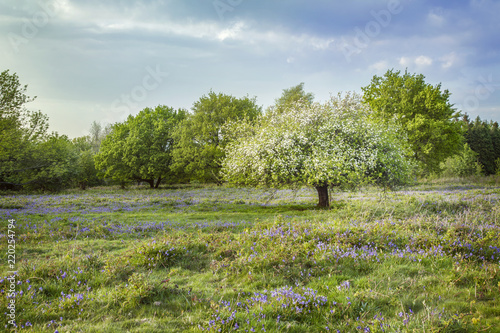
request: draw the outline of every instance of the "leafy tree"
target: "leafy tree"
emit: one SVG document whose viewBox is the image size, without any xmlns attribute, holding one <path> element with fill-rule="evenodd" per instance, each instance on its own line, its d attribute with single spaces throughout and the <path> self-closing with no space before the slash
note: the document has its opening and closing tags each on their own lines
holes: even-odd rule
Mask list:
<svg viewBox="0 0 500 333">
<path fill-rule="evenodd" d="M 471 149 L 469 145 L 465 143 L 462 151 L 459 153 L 451 157 L 449 157 L 443 162 L 441 167 L 443 171 L 443 176 L 450 177 L 465 177 L 479 174 L 477 170 L 481 170 L 481 167 L 478 161 L 478 154 Z"/>
<path fill-rule="evenodd" d="M 283 90 L 282 96 L 278 99 L 276 99 L 274 107 L 276 112 L 280 112 L 292 106 L 299 101 L 303 101 L 310 104 L 314 101 L 314 93 L 306 93 L 304 90 L 304 83 L 300 83 L 299 85 Z"/>
<path fill-rule="evenodd" d="M 32 161 L 29 165 L 33 165 L 37 167 L 27 168 L 18 174 L 21 182 L 25 188 L 30 190 L 57 191 L 70 187 L 74 184 L 76 173 L 75 165 L 78 165 L 78 156 L 70 139 L 67 136 L 54 133 L 42 140 L 34 144 L 29 156 Z"/>
<path fill-rule="evenodd" d="M 483 166 L 484 170 L 487 175 L 495 173 L 495 166 L 494 162 L 495 158 L 495 153 L 492 141 L 490 129 L 487 122 L 482 121 L 478 116 L 473 123 L 469 126 L 466 137 L 468 143 L 473 151 L 475 151 L 478 155 L 478 159 L 479 163 Z"/>
<path fill-rule="evenodd" d="M 30 190 L 56 191 L 77 184 L 84 187 L 89 183 L 97 181 L 93 160 L 90 141 L 85 138 L 76 139 L 72 141 L 66 136 L 61 136 L 56 133 L 48 134 L 48 117 L 39 111 L 35 112 L 26 109 L 24 105 L 36 99 L 26 96 L 27 86 L 22 86 L 17 75 L 4 71 L 0 75 L 0 189 L 15 189 L 24 188 Z"/>
<path fill-rule="evenodd" d="M 125 154 L 125 144 L 130 130 L 125 122 L 123 123 L 116 123 L 111 127 L 111 131 L 102 142 L 100 148 L 99 153 L 94 156 L 95 166 L 99 173 L 100 177 L 108 177 L 119 182 L 123 187 L 125 183 L 134 180 L 134 175 L 131 168 L 128 165 L 123 158 Z"/>
<path fill-rule="evenodd" d="M 496 174 L 496 167 L 495 160 L 500 157 L 500 130 L 497 122 L 482 121 L 479 116 L 472 122 L 467 118 L 463 118 L 467 129 L 465 137 L 468 144 L 473 151 L 477 153 L 479 163 L 483 166 L 484 172 L 487 175 Z"/>
<path fill-rule="evenodd" d="M 164 106 L 158 106 L 154 109 L 146 108 L 135 116 L 129 116 L 125 122 L 113 125 L 111 131 L 102 142 L 99 153 L 95 156 L 96 168 L 101 171 L 104 177 L 110 177 L 123 183 L 131 180 L 148 182 L 151 188 L 157 188 L 163 180 L 171 181 L 176 180 L 177 175 L 170 170 L 172 156 L 173 142 L 172 131 L 186 116 L 186 111 L 180 109 L 176 111 L 172 108 Z"/>
<path fill-rule="evenodd" d="M 92 123 L 89 131 L 90 133 L 87 140 L 90 142 L 92 151 L 95 153 L 99 152 L 100 145 L 102 141 L 111 131 L 111 125 L 104 126 L 100 123 L 95 121 Z"/>
<path fill-rule="evenodd" d="M 15 189 L 22 188 L 29 190 L 56 191 L 69 187 L 74 183 L 75 175 L 75 166 L 78 162 L 78 155 L 76 154 L 71 141 L 67 136 L 61 136 L 54 132 L 35 142 L 29 142 L 23 147 L 26 149 L 21 156 L 17 156 L 9 163 L 7 163 L 8 167 L 3 169 L 3 184 L 10 185 L 3 188 Z"/>
<path fill-rule="evenodd" d="M 492 146 L 495 158 L 500 158 L 500 130 L 498 122 L 490 122 L 490 130 L 491 134 Z"/>
<path fill-rule="evenodd" d="M 178 126 L 173 135 L 175 142 L 172 167 L 173 172 L 185 172 L 189 178 L 204 182 L 221 182 L 220 171 L 225 153 L 224 149 L 228 142 L 229 136 L 224 130 L 224 126 L 227 122 L 236 121 L 241 121 L 245 119 L 254 120 L 261 112 L 261 108 L 257 106 L 255 100 L 247 97 L 237 98 L 221 93 L 217 94 L 211 91 L 207 96 L 203 96 L 194 103 L 191 114 Z"/>
<path fill-rule="evenodd" d="M 20 84 L 17 74 L 11 74 L 7 70 L 0 73 L 0 188 L 5 189 L 21 188 L 24 183 L 33 181 L 25 177 L 27 171 L 30 170 L 30 174 L 46 166 L 45 161 L 33 159 L 33 156 L 41 156 L 35 152 L 40 147 L 39 143 L 47 139 L 48 120 L 47 116 L 38 111 L 30 111 L 25 108 L 25 104 L 35 100 L 26 95 L 27 87 Z"/>
<path fill-rule="evenodd" d="M 98 171 L 95 167 L 94 157 L 96 153 L 96 147 L 92 138 L 92 136 L 82 136 L 84 137 L 79 137 L 72 140 L 73 146 L 75 153 L 78 157 L 76 164 L 74 165 L 75 173 L 75 177 L 74 181 L 83 191 L 89 186 L 95 186 L 103 183 L 98 174 Z M 99 124 L 95 122 L 92 124 Z"/>
<path fill-rule="evenodd" d="M 377 123 L 369 120 L 370 110 L 366 104 L 362 104 L 359 95 L 347 94 L 343 96 L 339 95 L 324 104 L 301 102 L 278 112 L 267 112 L 254 126 L 246 122 L 233 125 L 233 130 L 243 134 L 239 139 L 228 144 L 222 171 L 224 179 L 232 183 L 254 186 L 269 186 L 273 187 L 309 185 L 315 187 L 318 193 L 320 207 L 329 207 L 328 188 L 336 186 L 351 187 L 366 183 L 371 183 L 391 187 L 402 185 L 410 181 L 411 164 L 406 157 L 408 151 L 393 125 Z"/>
<path fill-rule="evenodd" d="M 450 94 L 448 90 L 441 91 L 441 84 L 433 86 L 425 82 L 423 75 L 409 74 L 406 70 L 404 74 L 399 71 L 390 70 L 382 77 L 374 76 L 370 84 L 362 89 L 364 93 L 364 100 L 375 112 L 375 116 L 387 121 L 395 120 L 402 126 L 405 131 L 415 159 L 420 163 L 422 173 L 427 174 L 433 172 L 439 172 L 440 163 L 460 150 L 463 144 L 463 131 L 462 122 L 458 121 L 461 114 L 455 110 L 449 100 Z"/>
</svg>

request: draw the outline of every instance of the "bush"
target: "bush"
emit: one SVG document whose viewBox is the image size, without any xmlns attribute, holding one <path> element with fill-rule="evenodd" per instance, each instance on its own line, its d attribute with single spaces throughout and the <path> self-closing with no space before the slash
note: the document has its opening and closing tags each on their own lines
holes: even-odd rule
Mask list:
<svg viewBox="0 0 500 333">
<path fill-rule="evenodd" d="M 463 150 L 458 154 L 448 158 L 441 165 L 442 172 L 442 176 L 449 177 L 465 177 L 474 175 L 478 175 L 482 174 L 483 170 L 482 166 L 477 160 L 478 154 L 471 149 L 468 144 L 465 144 Z"/>
</svg>

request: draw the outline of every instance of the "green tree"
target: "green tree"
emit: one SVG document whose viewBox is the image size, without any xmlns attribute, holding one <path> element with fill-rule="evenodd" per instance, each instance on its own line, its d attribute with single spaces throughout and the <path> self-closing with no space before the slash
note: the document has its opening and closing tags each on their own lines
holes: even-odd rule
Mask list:
<svg viewBox="0 0 500 333">
<path fill-rule="evenodd" d="M 47 133 L 48 125 L 48 117 L 39 111 L 34 112 L 26 109 L 24 105 L 34 100 L 26 95 L 27 86 L 22 86 L 17 75 L 4 71 L 0 75 L 0 188 L 7 189 L 15 189 L 24 188 L 30 190 L 57 191 L 74 185 L 82 179 L 87 179 L 93 167 L 93 162 L 84 150 L 91 148 L 85 140 L 69 140 L 67 136 Z"/>
<path fill-rule="evenodd" d="M 92 136 L 84 136 L 73 139 L 72 142 L 75 153 L 78 157 L 76 164 L 74 165 L 75 175 L 74 183 L 84 191 L 89 186 L 94 186 L 103 184 L 103 181 L 99 178 L 98 171 L 95 166 L 94 157 L 96 153 L 96 148 Z M 98 124 L 94 122 L 93 124 Z"/>
<path fill-rule="evenodd" d="M 134 116 L 129 116 L 125 122 L 113 125 L 111 131 L 101 143 L 99 153 L 95 156 L 96 168 L 101 171 L 104 177 L 109 177 L 122 183 L 133 180 L 147 182 L 151 188 L 157 188 L 162 181 L 173 182 L 178 176 L 169 169 L 172 161 L 173 138 L 172 133 L 177 124 L 186 117 L 186 111 L 182 109 L 176 111 L 172 108 L 164 106 L 158 106 L 154 109 L 146 108 Z"/>
<path fill-rule="evenodd" d="M 487 175 L 495 173 L 495 163 L 494 165 L 495 157 L 495 153 L 491 135 L 490 129 L 487 122 L 483 121 L 478 117 L 471 123 L 468 129 L 466 137 L 468 143 L 473 151 L 475 151 L 478 155 L 478 159 L 479 163 L 483 166 L 485 174 Z"/>
<path fill-rule="evenodd" d="M 29 190 L 58 191 L 70 187 L 74 184 L 77 173 L 75 167 L 78 163 L 78 155 L 70 139 L 67 136 L 54 133 L 42 140 L 33 144 L 33 149 L 30 150 L 29 158 L 33 161 L 28 164 L 36 167 L 27 168 L 19 173 L 20 180 L 24 187 Z"/>
<path fill-rule="evenodd" d="M 89 186 L 95 186 L 104 184 L 104 181 L 99 177 L 99 173 L 95 166 L 95 155 L 99 152 L 101 143 L 104 139 L 111 131 L 111 125 L 103 126 L 100 122 L 95 121 L 90 124 L 89 135 L 76 138 L 72 140 L 75 149 L 78 156 L 77 164 L 74 167 L 76 171 L 75 182 L 80 188 L 84 190 Z"/>
<path fill-rule="evenodd" d="M 101 142 L 111 131 L 111 125 L 108 125 L 104 126 L 100 123 L 95 121 L 91 123 L 91 125 L 89 131 L 90 132 L 87 139 L 90 142 L 92 151 L 95 153 L 99 152 Z"/>
<path fill-rule="evenodd" d="M 119 182 L 123 186 L 128 182 L 134 180 L 134 175 L 131 168 L 128 165 L 123 158 L 125 154 L 125 145 L 129 132 L 129 126 L 124 122 L 122 123 L 116 123 L 111 126 L 111 131 L 101 143 L 99 152 L 94 156 L 95 166 L 99 173 L 99 176 L 103 178 L 110 178 L 115 181 Z"/>
<path fill-rule="evenodd" d="M 194 103 L 191 114 L 178 126 L 174 133 L 175 145 L 173 152 L 172 170 L 179 173 L 185 172 L 189 178 L 203 182 L 221 182 L 220 171 L 225 153 L 224 149 L 230 138 L 224 130 L 224 126 L 227 122 L 236 121 L 241 121 L 245 119 L 254 120 L 261 112 L 261 107 L 257 106 L 255 100 L 247 97 L 237 98 L 221 93 L 217 94 L 211 91 L 208 95 L 202 97 Z"/>
<path fill-rule="evenodd" d="M 478 171 L 482 169 L 478 161 L 478 154 L 471 149 L 469 145 L 465 143 L 462 151 L 459 153 L 451 157 L 449 157 L 443 162 L 441 167 L 443 171 L 442 175 L 446 177 L 464 177 L 476 175 Z"/>
<path fill-rule="evenodd" d="M 40 147 L 40 143 L 47 139 L 48 117 L 39 111 L 28 111 L 24 105 L 34 100 L 26 95 L 27 85 L 22 86 L 16 73 L 11 74 L 7 70 L 0 73 L 0 188 L 5 189 L 10 189 L 19 188 L 32 181 L 26 177 L 27 171 L 30 175 L 46 166 L 45 161 L 39 159 L 35 159 L 34 156 L 40 156 L 36 150 Z"/>
<path fill-rule="evenodd" d="M 498 122 L 495 122 L 491 121 L 489 125 L 490 125 L 491 138 L 493 147 L 493 150 L 495 158 L 500 158 L 500 130 Z"/>
<path fill-rule="evenodd" d="M 276 112 L 281 112 L 286 109 L 293 106 L 296 102 L 302 101 L 311 104 L 314 100 L 314 93 L 306 93 L 304 90 L 304 83 L 302 82 L 296 86 L 286 89 L 284 89 L 281 97 L 275 100 L 275 104 L 274 107 Z"/>
<path fill-rule="evenodd" d="M 422 173 L 427 174 L 434 172 L 439 172 L 439 165 L 448 157 L 453 155 L 460 150 L 463 144 L 463 136 L 464 130 L 459 119 L 460 113 L 455 110 L 449 100 L 450 94 L 448 90 L 442 91 L 440 84 L 433 86 L 425 82 L 424 75 L 410 74 L 406 71 L 402 75 L 400 71 L 389 70 L 383 77 L 374 76 L 370 84 L 362 89 L 364 93 L 364 100 L 375 112 L 375 116 L 385 121 L 395 120 L 401 124 L 407 135 L 408 141 L 412 149 L 415 160 L 419 162 Z"/>
<path fill-rule="evenodd" d="M 222 171 L 224 179 L 232 183 L 254 186 L 268 186 L 272 187 L 309 185 L 315 187 L 318 193 L 320 208 L 329 206 L 328 187 L 354 187 L 364 183 L 372 183 L 386 187 L 395 187 L 409 182 L 412 166 L 407 157 L 408 151 L 395 126 L 370 121 L 369 117 L 371 112 L 366 104 L 361 103 L 360 96 L 348 94 L 343 97 L 339 95 L 324 104 L 301 102 L 278 112 L 268 112 L 252 126 L 247 122 L 233 124 L 233 130 L 244 135 L 228 145 Z"/>
<path fill-rule="evenodd" d="M 473 151 L 477 153 L 479 163 L 483 166 L 483 170 L 486 175 L 496 174 L 496 167 L 495 160 L 500 157 L 500 130 L 497 122 L 490 121 L 490 122 L 481 120 L 479 116 L 473 121 L 468 121 L 468 118 L 463 120 L 467 128 L 467 130 L 465 137 L 468 144 Z"/>
</svg>

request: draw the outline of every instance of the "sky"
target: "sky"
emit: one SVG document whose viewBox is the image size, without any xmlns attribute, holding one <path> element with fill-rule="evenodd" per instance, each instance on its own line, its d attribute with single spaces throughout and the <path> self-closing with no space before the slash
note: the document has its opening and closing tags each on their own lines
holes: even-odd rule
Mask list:
<svg viewBox="0 0 500 333">
<path fill-rule="evenodd" d="M 273 104 L 285 89 L 303 82 L 305 91 L 314 93 L 316 101 L 326 101 L 331 94 L 348 91 L 361 92 L 361 88 L 369 84 L 374 75 L 381 76 L 390 69 L 425 75 L 426 82 L 451 91 L 450 103 L 473 119 L 479 116 L 484 120 L 500 120 L 500 0 L 353 0 L 349 1 L 323 0 L 66 0 L 0 0 L 0 71 L 7 70 L 17 73 L 22 84 L 28 84 L 28 96 L 37 96 L 36 100 L 26 105 L 28 109 L 41 111 L 49 116 L 50 130 L 73 137 L 87 135 L 92 121 L 109 124 L 121 121 L 145 108 L 160 105 L 190 109 L 195 101 L 212 91 L 240 97 L 254 97 L 264 109 Z"/>
</svg>

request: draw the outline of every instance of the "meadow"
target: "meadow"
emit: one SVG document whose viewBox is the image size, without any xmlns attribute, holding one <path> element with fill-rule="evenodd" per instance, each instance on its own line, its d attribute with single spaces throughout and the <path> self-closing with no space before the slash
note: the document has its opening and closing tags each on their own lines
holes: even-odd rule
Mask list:
<svg viewBox="0 0 500 333">
<path fill-rule="evenodd" d="M 193 185 L 164 187 L 154 191 L 141 187 L 70 190 L 57 194 L 5 194 L 0 197 L 0 245 L 1 251 L 0 290 L 0 330 L 16 331 L 9 321 L 7 306 L 12 298 L 8 271 L 15 270 L 15 317 L 18 332 L 395 332 L 500 332 L 500 187 L 497 179 L 489 182 L 429 182 L 399 191 L 389 192 L 368 188 L 353 192 L 333 192 L 330 209 L 316 209 L 317 195 L 315 189 L 281 190 L 256 189 Z M 16 260 L 14 269 L 8 267 L 8 220 L 15 220 Z"/>
</svg>

